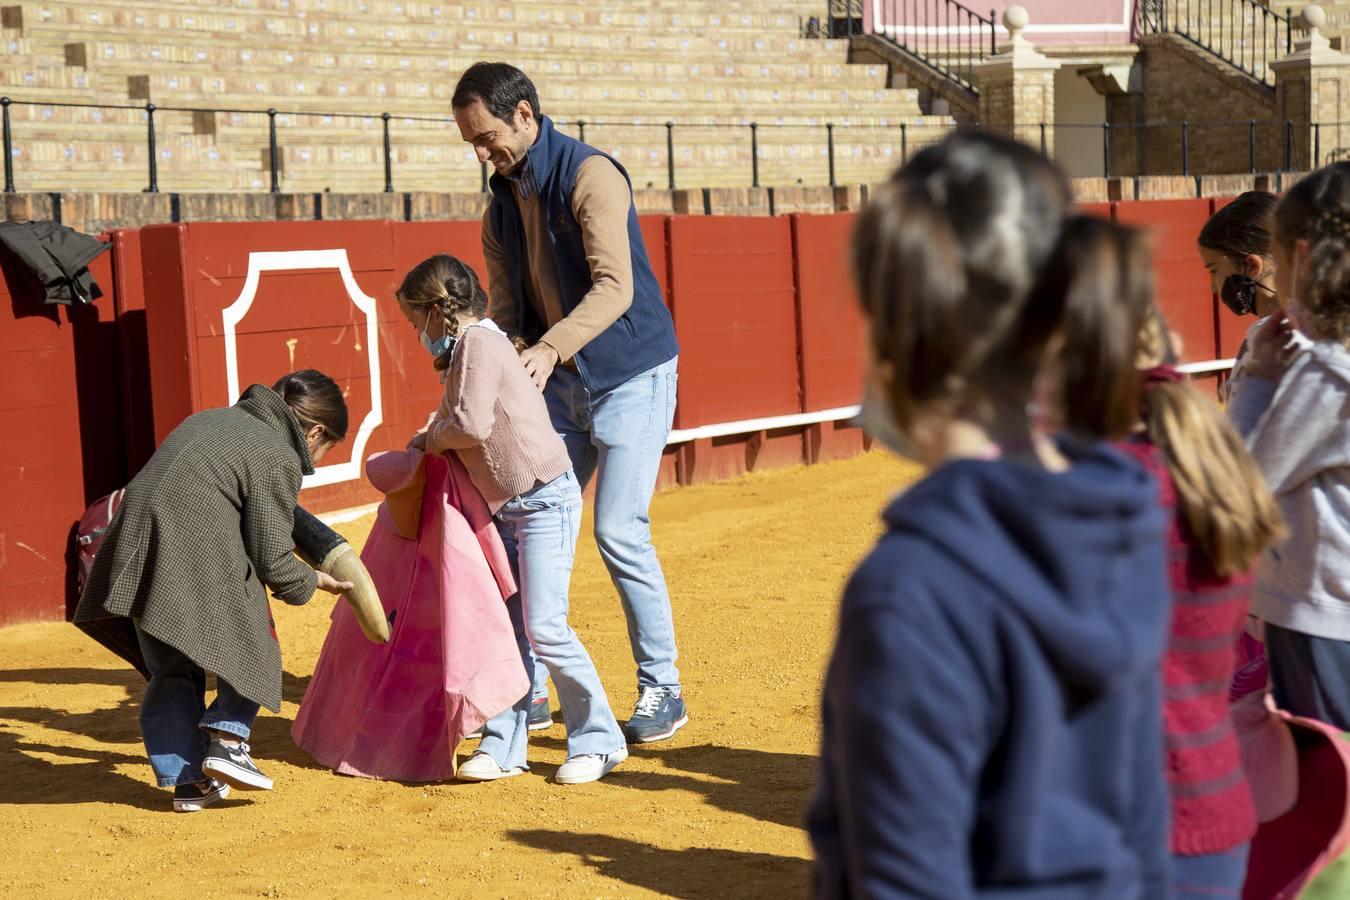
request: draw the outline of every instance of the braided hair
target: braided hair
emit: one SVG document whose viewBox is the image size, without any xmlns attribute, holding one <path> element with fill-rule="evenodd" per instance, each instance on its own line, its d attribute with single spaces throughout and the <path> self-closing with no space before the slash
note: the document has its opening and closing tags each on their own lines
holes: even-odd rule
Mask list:
<svg viewBox="0 0 1350 900">
<path fill-rule="evenodd" d="M 441 313 L 446 335 L 457 337 L 460 329 L 455 317 L 457 313 L 466 313 L 476 318 L 483 318 L 487 316 L 488 298 L 472 268 L 457 258 L 446 254 L 437 254 L 414 266 L 406 275 L 396 294 L 399 301 L 410 307 Z M 437 358 L 435 366 L 438 371 L 448 368 L 450 361 L 450 351 Z"/>
<path fill-rule="evenodd" d="M 1307 276 L 1297 284 L 1299 296 L 1292 298 L 1299 306 L 1299 324 L 1311 337 L 1333 340 L 1350 347 L 1350 162 L 1337 162 L 1314 172 L 1296 184 L 1281 201 L 1275 212 L 1276 239 L 1285 251 L 1292 253 L 1295 242 L 1302 240 L 1308 243 Z"/>
</svg>

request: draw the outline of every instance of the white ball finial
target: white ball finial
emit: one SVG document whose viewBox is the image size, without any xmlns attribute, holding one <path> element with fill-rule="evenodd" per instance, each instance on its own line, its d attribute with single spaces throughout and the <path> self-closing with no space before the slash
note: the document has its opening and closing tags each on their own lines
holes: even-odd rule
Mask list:
<svg viewBox="0 0 1350 900">
<path fill-rule="evenodd" d="M 1317 4 L 1310 4 L 1302 11 L 1301 16 L 1302 22 L 1306 30 L 1311 33 L 1316 33 L 1323 27 L 1326 21 L 1326 14 L 1323 8 Z"/>
<path fill-rule="evenodd" d="M 1003 16 L 1003 23 L 1010 33 L 1016 37 L 1029 23 L 1029 13 L 1022 5 L 1011 5 L 1006 10 Z"/>
</svg>

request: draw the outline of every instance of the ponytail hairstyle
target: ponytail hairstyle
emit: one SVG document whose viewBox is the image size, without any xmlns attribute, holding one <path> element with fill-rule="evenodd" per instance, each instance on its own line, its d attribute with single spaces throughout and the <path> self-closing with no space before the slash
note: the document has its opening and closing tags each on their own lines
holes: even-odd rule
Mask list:
<svg viewBox="0 0 1350 900">
<path fill-rule="evenodd" d="M 446 254 L 437 254 L 416 265 L 408 272 L 396 293 L 397 299 L 406 306 L 440 313 L 448 336 L 457 336 L 459 329 L 454 317 L 456 313 L 463 312 L 478 318 L 487 317 L 488 298 L 472 268 L 457 258 Z M 435 360 L 436 370 L 445 370 L 449 366 L 451 353 L 447 351 Z M 517 350 L 523 349 L 523 343 L 516 339 Z"/>
<path fill-rule="evenodd" d="M 1286 536 L 1280 510 L 1262 475 L 1230 421 L 1215 402 L 1198 391 L 1162 359 L 1155 342 L 1145 334 L 1138 362 L 1145 372 L 1140 411 L 1146 437 L 1161 453 L 1176 490 L 1178 511 L 1190 541 L 1197 547 L 1216 576 L 1226 578 L 1249 571 L 1265 548 Z M 1145 331 L 1161 319 L 1150 317 Z"/>
<path fill-rule="evenodd" d="M 902 431 L 910 431 L 919 414 L 979 415 L 998 403 L 1026 407 L 1039 393 L 1040 380 L 1052 371 L 1057 380 L 1052 398 L 1061 408 L 1046 412 L 1078 434 L 1093 439 L 1123 436 L 1135 423 L 1138 378 L 1133 361 L 1150 265 L 1137 265 L 1138 242 L 1131 232 L 1103 220 L 1070 215 L 1071 193 L 1067 179 L 1055 165 L 1025 145 L 988 133 L 958 132 L 919 153 L 879 190 L 861 215 L 852 240 L 852 266 L 862 307 L 869 321 L 872 356 L 888 375 L 890 412 Z"/>
<path fill-rule="evenodd" d="M 1257 255 L 1269 261 L 1271 256 L 1271 220 L 1278 201 L 1276 194 L 1265 191 L 1249 191 L 1240 195 L 1227 205 L 1215 212 L 1202 228 L 1197 240 L 1198 245 L 1216 251 L 1239 263 L 1251 255 Z"/>
<path fill-rule="evenodd" d="M 1298 306 L 1298 323 L 1311 337 L 1332 340 L 1350 347 L 1350 162 L 1337 162 L 1311 173 L 1292 187 L 1276 207 L 1274 232 L 1281 246 L 1292 258 L 1295 241 L 1306 240 L 1309 246 L 1305 278 L 1297 278 L 1298 296 L 1288 299 Z"/>
<path fill-rule="evenodd" d="M 316 370 L 308 369 L 290 373 L 282 378 L 273 386 L 273 391 L 279 395 L 297 417 L 305 430 L 315 425 L 322 428 L 328 441 L 334 444 L 344 439 L 348 429 L 349 419 L 347 406 L 340 388 L 330 377 Z"/>
</svg>

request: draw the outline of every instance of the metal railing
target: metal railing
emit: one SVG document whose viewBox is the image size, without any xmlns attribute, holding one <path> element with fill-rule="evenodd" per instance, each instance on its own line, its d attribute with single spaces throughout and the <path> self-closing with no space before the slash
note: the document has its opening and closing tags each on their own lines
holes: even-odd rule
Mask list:
<svg viewBox="0 0 1350 900">
<path fill-rule="evenodd" d="M 874 32 L 938 74 L 975 93 L 974 68 L 997 51 L 995 10 L 991 9 L 988 18 L 956 0 L 875 0 L 874 11 L 875 21 Z"/>
<path fill-rule="evenodd" d="M 936 143 L 952 130 L 950 126 L 917 120 L 881 125 L 819 121 L 655 121 L 555 120 L 560 130 L 603 148 L 608 129 L 654 131 L 645 162 L 626 162 L 636 187 L 676 188 L 682 183 L 680 169 L 715 167 L 720 175 L 744 167 L 738 183 L 747 186 L 851 183 L 878 178 L 878 172 L 904 163 L 923 147 Z M 1350 123 L 1320 123 L 1301 126 L 1291 120 L 1209 120 L 1131 124 L 1093 123 L 1027 123 L 1003 129 L 1059 159 L 1074 175 L 1104 176 L 1229 174 L 1304 170 L 1350 155 Z M 12 122 L 11 109 L 22 106 L 131 111 L 143 124 L 146 155 L 145 192 L 176 189 L 161 178 L 158 130 L 166 113 L 228 114 L 226 122 L 212 127 L 265 130 L 262 188 L 275 193 L 282 191 L 286 172 L 281 160 L 286 125 L 301 116 L 357 121 L 370 132 L 371 159 L 379 159 L 384 191 L 394 193 L 398 174 L 395 152 L 400 134 L 399 123 L 426 123 L 447 128 L 446 140 L 459 141 L 452 119 L 355 112 L 330 113 L 206 108 L 54 103 L 0 97 L 5 193 L 14 193 L 24 173 L 16 170 L 23 122 Z M 692 163 L 694 149 L 715 144 L 733 148 L 735 162 Z M 467 169 L 476 170 L 479 189 L 488 190 L 489 168 L 467 152 L 459 180 L 466 181 Z M 761 146 L 767 133 L 789 129 L 795 133 L 780 143 L 777 157 L 766 161 Z M 863 153 L 883 153 L 885 158 L 857 161 Z M 325 171 L 322 163 L 312 163 L 313 171 Z"/>
<path fill-rule="evenodd" d="M 1136 11 L 1137 29 L 1144 34 L 1177 34 L 1266 86 L 1274 87 L 1274 76 L 1269 64 L 1292 51 L 1292 14 L 1288 7 L 1283 14 L 1256 0 L 1138 0 Z"/>
<path fill-rule="evenodd" d="M 301 119 L 355 122 L 371 130 L 371 144 L 380 147 L 384 192 L 394 192 L 397 172 L 395 158 L 400 123 L 418 123 L 446 126 L 452 141 L 460 140 L 452 117 L 423 117 L 385 112 L 328 112 L 301 110 L 253 109 L 114 104 L 92 104 L 28 100 L 0 96 L 5 193 L 14 193 L 23 172 L 16 172 L 16 150 L 24 141 L 21 124 L 12 121 L 11 110 L 17 107 L 128 112 L 139 115 L 145 126 L 144 141 L 146 152 L 145 193 L 161 192 L 159 136 L 165 114 L 218 115 L 251 122 L 212 121 L 211 129 L 266 130 L 264 165 L 268 191 L 281 193 L 286 169 L 282 160 L 286 125 Z M 812 183 L 838 184 L 836 128 L 885 129 L 897 132 L 900 149 L 906 145 L 907 123 L 884 126 L 841 125 L 820 119 L 760 121 L 633 121 L 580 119 L 572 121 L 555 120 L 554 125 L 584 141 L 603 136 L 607 128 L 648 129 L 659 132 L 664 148 L 664 188 L 677 188 L 682 133 L 690 145 L 711 140 L 749 143 L 748 183 L 757 188 L 761 182 L 761 135 L 765 130 L 784 129 L 819 134 L 820 168 L 808 177 Z M 480 188 L 487 192 L 490 171 L 486 163 L 477 161 Z"/>
</svg>

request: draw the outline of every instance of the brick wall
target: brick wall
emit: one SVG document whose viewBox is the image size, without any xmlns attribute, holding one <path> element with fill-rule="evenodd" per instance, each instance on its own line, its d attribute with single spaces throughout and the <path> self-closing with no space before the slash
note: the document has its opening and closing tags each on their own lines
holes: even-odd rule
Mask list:
<svg viewBox="0 0 1350 900">
<path fill-rule="evenodd" d="M 1182 121 L 1201 120 L 1208 124 L 1188 129 L 1186 137 L 1189 172 L 1194 175 L 1251 171 L 1251 121 L 1256 120 L 1256 171 L 1272 171 L 1284 165 L 1284 132 L 1274 90 L 1263 86 L 1214 57 L 1174 35 L 1146 35 L 1139 40 L 1144 87 L 1137 101 L 1108 103 L 1113 145 L 1113 174 L 1178 175 L 1182 170 Z M 1211 124 L 1218 120 L 1233 124 Z"/>
</svg>

